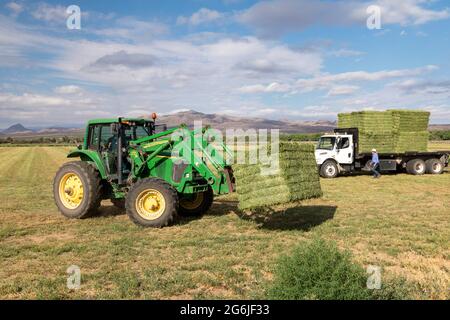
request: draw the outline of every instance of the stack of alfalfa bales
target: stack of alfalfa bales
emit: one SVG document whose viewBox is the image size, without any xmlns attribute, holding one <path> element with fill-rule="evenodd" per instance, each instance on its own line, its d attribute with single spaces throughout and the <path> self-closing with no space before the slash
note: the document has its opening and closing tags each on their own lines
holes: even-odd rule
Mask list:
<svg viewBox="0 0 450 320">
<path fill-rule="evenodd" d="M 243 210 L 252 209 L 320 197 L 322 193 L 319 176 L 314 153 L 315 148 L 314 145 L 291 142 L 281 142 L 279 145 L 279 153 L 271 156 L 278 157 L 279 163 L 278 170 L 267 175 L 267 169 L 261 164 L 243 164 L 233 165 L 234 176 L 236 181 L 236 188 L 239 204 L 239 208 Z"/>
<path fill-rule="evenodd" d="M 393 117 L 396 138 L 395 151 L 400 153 L 402 152 L 413 151 L 424 152 L 428 151 L 428 143 L 430 134 L 428 130 L 430 118 L 430 113 L 422 111 L 396 110 L 391 110 Z"/>
<path fill-rule="evenodd" d="M 410 151 L 424 152 L 427 151 L 429 135 L 428 128 L 430 113 L 422 111 L 400 110 L 390 110 L 382 112 L 370 111 L 365 111 L 341 114 L 338 115 L 338 128 L 359 128 L 359 151 L 362 153 L 370 152 L 373 147 L 377 149 L 379 153 L 400 153 Z"/>
</svg>

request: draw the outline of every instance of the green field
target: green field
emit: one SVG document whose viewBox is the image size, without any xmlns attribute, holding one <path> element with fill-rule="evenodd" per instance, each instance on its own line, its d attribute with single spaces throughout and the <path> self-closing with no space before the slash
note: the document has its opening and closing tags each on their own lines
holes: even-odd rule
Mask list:
<svg viewBox="0 0 450 320">
<path fill-rule="evenodd" d="M 27 298 L 57 298 L 66 299 L 89 298 L 187 299 L 208 298 L 242 299 L 263 298 L 265 286 L 271 281 L 273 266 L 280 254 L 289 252 L 292 247 L 317 236 L 336 241 L 339 246 L 352 252 L 356 261 L 365 266 L 376 265 L 383 268 L 383 279 L 405 278 L 412 289 L 412 297 L 420 299 L 450 299 L 450 172 L 437 176 L 387 175 L 376 181 L 367 176 L 343 177 L 332 180 L 322 180 L 324 198 L 275 208 L 271 215 L 244 215 L 238 211 L 235 195 L 218 198 L 209 214 L 200 219 L 182 219 L 176 226 L 160 229 L 143 229 L 134 225 L 123 212 L 105 201 L 98 217 L 82 220 L 67 220 L 59 214 L 53 202 L 51 186 L 56 169 L 66 160 L 67 147 L 43 147 L 0 147 L 0 298 L 12 299 Z M 81 288 L 72 292 L 66 288 L 67 268 L 72 265 L 80 266 L 82 274 Z M 450 143 L 432 143 L 431 149 L 450 149 Z"/>
</svg>

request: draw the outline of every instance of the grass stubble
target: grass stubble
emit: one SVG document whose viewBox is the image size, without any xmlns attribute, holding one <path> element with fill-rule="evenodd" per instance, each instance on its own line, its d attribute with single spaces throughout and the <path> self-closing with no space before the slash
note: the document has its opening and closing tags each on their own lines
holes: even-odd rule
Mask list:
<svg viewBox="0 0 450 320">
<path fill-rule="evenodd" d="M 273 271 L 280 254 L 289 253 L 294 247 L 317 237 L 336 242 L 339 248 L 350 251 L 355 261 L 363 266 L 374 265 L 381 267 L 383 282 L 400 278 L 408 280 L 410 297 L 420 299 L 448 299 L 450 280 L 450 172 L 437 176 L 386 175 L 375 181 L 368 176 L 352 176 L 331 180 L 321 180 L 324 197 L 285 205 L 274 206 L 271 211 L 263 214 L 243 214 L 237 207 L 236 194 L 217 198 L 210 212 L 200 219 L 181 219 L 176 225 L 161 229 L 143 229 L 134 225 L 121 210 L 104 201 L 98 217 L 82 220 L 67 220 L 58 213 L 52 198 L 52 181 L 57 168 L 66 161 L 67 147 L 16 147 L 0 149 L 0 247 L 0 299 L 126 299 L 248 299 L 265 297 L 265 288 L 273 279 Z M 67 267 L 77 265 L 81 270 L 81 289 L 67 290 Z M 434 149 L 450 149 L 450 144 L 437 143 L 430 145 Z"/>
</svg>

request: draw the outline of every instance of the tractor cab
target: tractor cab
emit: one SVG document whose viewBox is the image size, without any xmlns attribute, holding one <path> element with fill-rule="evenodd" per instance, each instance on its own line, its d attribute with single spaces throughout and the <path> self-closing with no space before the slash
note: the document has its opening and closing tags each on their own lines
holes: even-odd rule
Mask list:
<svg viewBox="0 0 450 320">
<path fill-rule="evenodd" d="M 117 119 L 98 119 L 89 121 L 86 130 L 83 149 L 98 151 L 100 152 L 114 149 L 114 146 L 117 145 L 119 134 L 119 130 L 124 141 L 125 145 L 131 141 L 154 134 L 155 128 L 154 122 L 146 119 L 135 119 L 119 118 Z"/>
<path fill-rule="evenodd" d="M 140 139 L 154 134 L 156 129 L 154 120 L 138 118 L 118 118 L 114 119 L 96 119 L 89 121 L 86 130 L 83 149 L 92 151 L 97 153 L 102 161 L 108 176 L 113 180 L 117 180 L 121 181 L 123 177 L 127 177 L 131 169 L 131 162 L 127 156 L 127 152 L 130 141 Z"/>
</svg>

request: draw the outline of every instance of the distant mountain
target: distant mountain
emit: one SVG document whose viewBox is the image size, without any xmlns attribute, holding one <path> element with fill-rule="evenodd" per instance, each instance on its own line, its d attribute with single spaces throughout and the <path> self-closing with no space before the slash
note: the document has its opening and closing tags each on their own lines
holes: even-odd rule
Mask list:
<svg viewBox="0 0 450 320">
<path fill-rule="evenodd" d="M 213 128 L 221 130 L 226 130 L 227 128 L 236 129 L 241 129 L 246 130 L 250 128 L 257 129 L 279 129 L 283 133 L 315 133 L 331 131 L 336 127 L 336 123 L 329 121 L 300 121 L 274 120 L 259 118 L 253 118 L 241 117 L 219 114 L 207 114 L 191 110 L 158 116 L 157 123 L 165 123 L 169 127 L 177 126 L 183 123 L 191 127 L 194 125 L 194 121 L 201 121 L 203 125 L 209 125 Z"/>
<path fill-rule="evenodd" d="M 20 124 L 16 124 L 4 130 L 0 130 L 0 136 L 4 137 L 9 136 L 14 137 L 20 139 L 32 139 L 42 137 L 50 137 L 73 136 L 82 136 L 84 131 L 82 128 L 74 128 L 56 127 L 52 127 L 40 129 L 37 128 L 33 129 L 27 128 Z"/>
<path fill-rule="evenodd" d="M 241 117 L 222 114 L 208 114 L 190 110 L 170 114 L 158 115 L 157 124 L 167 124 L 168 127 L 174 127 L 184 123 L 190 127 L 193 127 L 195 121 L 201 121 L 203 125 L 209 125 L 214 128 L 224 131 L 228 128 L 246 130 L 250 128 L 257 129 L 279 129 L 283 133 L 314 133 L 331 132 L 337 126 L 336 122 L 328 121 L 324 120 L 312 121 L 290 120 L 286 119 L 276 120 L 253 117 Z M 33 130 L 25 127 L 21 124 L 16 124 L 0 132 L 0 135 L 6 135 L 17 136 L 23 138 L 30 138 L 42 136 L 47 137 L 51 136 L 55 137 L 60 136 L 83 136 L 84 132 L 84 128 L 54 126 L 46 128 Z M 450 130 L 450 124 L 444 125 L 430 125 L 430 130 Z M 148 119 L 149 115 L 142 115 Z"/>
<path fill-rule="evenodd" d="M 80 128 L 74 128 L 56 127 L 50 127 L 42 129 L 36 131 L 36 133 L 42 134 L 51 133 L 71 133 L 75 131 L 80 131 Z"/>
<path fill-rule="evenodd" d="M 438 124 L 434 125 L 430 125 L 429 127 L 429 130 L 434 131 L 446 131 L 450 130 L 450 124 L 441 124 L 437 125 Z"/>
<path fill-rule="evenodd" d="M 27 133 L 31 133 L 34 131 L 32 130 L 27 128 L 22 125 L 23 124 L 17 123 L 1 131 L 2 134 L 18 134 Z"/>
</svg>

